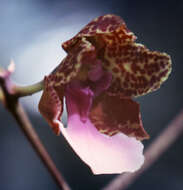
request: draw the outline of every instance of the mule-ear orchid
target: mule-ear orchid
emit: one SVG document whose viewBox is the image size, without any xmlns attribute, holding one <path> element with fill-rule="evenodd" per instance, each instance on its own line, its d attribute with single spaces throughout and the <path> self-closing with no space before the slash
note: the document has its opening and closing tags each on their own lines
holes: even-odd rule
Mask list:
<svg viewBox="0 0 183 190">
<path fill-rule="evenodd" d="M 133 172 L 140 168 L 144 161 L 142 140 L 150 138 L 143 127 L 140 112 L 139 104 L 134 101 L 133 98 L 143 95 L 158 89 L 163 82 L 167 79 L 171 71 L 171 62 L 170 58 L 167 54 L 149 50 L 143 45 L 135 42 L 136 37 L 132 32 L 128 30 L 123 20 L 117 16 L 108 14 L 97 18 L 92 21 L 87 25 L 74 37 L 70 40 L 65 42 L 62 46 L 67 53 L 66 57 L 54 71 L 44 79 L 44 91 L 39 104 L 39 110 L 57 135 L 62 133 L 75 151 L 85 163 L 87 163 L 95 174 L 112 173 Z M 61 120 L 61 116 L 63 111 L 63 100 L 65 97 L 68 116 L 67 128 L 63 127 Z"/>
</svg>

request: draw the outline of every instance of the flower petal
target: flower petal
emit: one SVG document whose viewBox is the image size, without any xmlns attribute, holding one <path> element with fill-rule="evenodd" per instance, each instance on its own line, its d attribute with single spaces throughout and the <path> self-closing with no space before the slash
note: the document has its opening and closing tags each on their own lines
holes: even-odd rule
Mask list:
<svg viewBox="0 0 183 190">
<path fill-rule="evenodd" d="M 58 86 L 69 83 L 73 78 L 77 77 L 81 79 L 81 80 L 85 80 L 87 76 L 87 72 L 86 72 L 88 68 L 86 68 L 96 61 L 96 51 L 94 46 L 88 41 L 84 38 L 81 39 L 83 40 L 78 41 L 78 43 L 71 47 L 70 48 L 67 56 L 61 63 L 54 71 L 54 72 L 51 74 L 55 76 L 54 86 Z"/>
<path fill-rule="evenodd" d="M 104 66 L 108 71 L 112 73 L 113 77 L 113 81 L 110 90 L 111 94 L 118 94 L 116 93 L 122 94 L 125 96 L 140 96 L 148 93 L 158 89 L 163 82 L 167 79 L 171 71 L 171 59 L 167 54 L 149 50 L 141 44 L 133 43 L 119 44 L 114 42 L 114 44 L 106 45 L 104 56 L 105 62 Z"/>
<path fill-rule="evenodd" d="M 80 116 L 80 106 L 81 102 L 75 100 L 74 94 L 67 93 L 66 97 L 66 101 L 68 113 L 68 127 L 61 129 L 63 134 L 74 150 L 83 161 L 90 166 L 94 174 L 107 174 L 127 172 L 133 172 L 140 168 L 144 161 L 143 152 L 143 146 L 141 142 L 132 137 L 129 137 L 121 133 L 115 135 L 111 137 L 100 133 L 93 125 L 88 118 L 83 122 Z M 85 96 L 90 99 L 93 97 L 83 93 L 81 99 L 85 99 L 84 95 Z"/>
<path fill-rule="evenodd" d="M 49 77 L 45 77 L 44 82 L 44 90 L 41 99 L 39 103 L 39 110 L 40 112 L 50 125 L 52 128 L 55 134 L 59 135 L 60 133 L 60 124 L 61 124 L 60 120 L 63 110 L 63 87 L 58 88 L 54 88 L 52 84 L 52 80 L 54 79 L 54 76 L 52 75 L 47 76 Z"/>
<path fill-rule="evenodd" d="M 136 137 L 137 140 L 141 140 L 149 138 L 149 136 L 144 129 L 142 124 L 139 106 L 139 104 L 135 102 L 131 99 L 120 98 L 120 96 L 109 96 L 108 94 L 104 93 L 102 95 L 96 98 L 91 109 L 89 117 L 91 121 L 100 132 L 111 136 L 116 134 L 117 133 L 121 132 L 127 135 L 127 136 L 131 136 Z"/>
<path fill-rule="evenodd" d="M 67 51 L 80 39 L 84 37 L 92 37 L 93 39 L 99 35 L 103 35 L 107 36 L 108 40 L 111 41 L 111 35 L 109 35 L 113 32 L 117 32 L 121 37 L 120 39 L 123 39 L 123 41 L 132 41 L 136 39 L 135 35 L 127 29 L 125 22 L 118 16 L 110 14 L 106 14 L 108 15 L 100 16 L 93 20 L 88 24 L 75 36 L 71 39 L 67 41 L 62 44 L 63 49 Z"/>
</svg>

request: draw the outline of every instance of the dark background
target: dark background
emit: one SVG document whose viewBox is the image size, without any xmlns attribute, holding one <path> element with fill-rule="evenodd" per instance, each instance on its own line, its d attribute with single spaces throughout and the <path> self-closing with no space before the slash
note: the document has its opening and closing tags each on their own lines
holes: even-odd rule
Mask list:
<svg viewBox="0 0 183 190">
<path fill-rule="evenodd" d="M 16 64 L 16 71 L 13 77 L 15 81 L 21 84 L 29 84 L 39 81 L 55 67 L 59 62 L 63 58 L 64 54 L 60 47 L 60 43 L 70 38 L 92 19 L 100 15 L 111 13 L 119 15 L 124 19 L 128 26 L 138 37 L 137 41 L 144 44 L 152 50 L 157 50 L 166 52 L 171 55 L 173 64 L 173 71 L 167 82 L 158 91 L 137 99 L 141 104 L 142 117 L 145 128 L 151 136 L 150 140 L 144 142 L 145 148 L 159 134 L 176 114 L 180 111 L 183 106 L 183 90 L 182 86 L 183 80 L 182 72 L 183 48 L 183 1 L 179 0 L 166 1 L 104 0 L 95 0 L 89 1 L 85 0 L 26 0 L 0 0 L 0 65 L 6 67 L 12 57 Z M 0 190 L 56 190 L 58 189 L 50 177 L 47 171 L 39 160 L 20 130 L 10 115 L 4 109 L 0 104 Z M 40 137 L 56 164 L 58 168 L 63 174 L 73 190 L 95 190 L 100 189 L 112 179 L 116 175 L 105 175 L 93 176 L 89 169 L 72 151 L 69 146 L 62 137 L 56 137 L 51 131 L 48 125 L 40 115 L 37 110 L 37 106 L 40 94 L 31 97 L 23 98 L 22 102 L 29 114 L 33 124 Z M 145 189 L 152 190 L 156 189 L 179 190 L 183 190 L 183 156 L 182 149 L 183 145 L 182 134 L 173 146 L 146 172 L 128 189 L 131 190 Z"/>
</svg>

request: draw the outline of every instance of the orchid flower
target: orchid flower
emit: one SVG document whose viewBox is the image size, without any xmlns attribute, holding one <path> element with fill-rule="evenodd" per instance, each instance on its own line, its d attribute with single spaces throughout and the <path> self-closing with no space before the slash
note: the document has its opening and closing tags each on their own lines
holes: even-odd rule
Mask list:
<svg viewBox="0 0 183 190">
<path fill-rule="evenodd" d="M 140 168 L 144 161 L 142 140 L 150 138 L 143 126 L 140 111 L 139 104 L 132 99 L 134 98 L 149 93 L 159 88 L 162 83 L 166 80 L 171 71 L 171 59 L 167 54 L 149 50 L 143 45 L 135 42 L 136 37 L 132 32 L 128 30 L 124 21 L 118 16 L 108 14 L 97 18 L 92 21 L 81 30 L 76 36 L 62 44 L 63 48 L 68 54 L 58 67 L 49 75 L 44 78 L 44 90 L 39 105 L 39 110 L 57 135 L 61 132 L 74 150 L 85 163 L 89 165 L 94 174 L 99 174 L 133 172 Z M 61 121 L 61 117 L 63 110 L 63 101 L 65 97 L 68 116 L 67 127 L 64 127 Z"/>
</svg>

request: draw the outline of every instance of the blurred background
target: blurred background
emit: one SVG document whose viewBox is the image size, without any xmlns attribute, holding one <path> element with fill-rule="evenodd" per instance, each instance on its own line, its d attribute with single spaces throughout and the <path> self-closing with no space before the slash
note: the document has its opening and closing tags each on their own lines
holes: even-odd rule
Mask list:
<svg viewBox="0 0 183 190">
<path fill-rule="evenodd" d="M 16 71 L 13 76 L 14 81 L 20 84 L 25 85 L 40 81 L 46 75 L 61 61 L 65 54 L 61 48 L 61 43 L 74 35 L 85 25 L 95 17 L 109 13 L 120 15 L 125 21 L 129 29 L 133 31 L 138 37 L 137 41 L 146 45 L 149 49 L 163 51 L 171 55 L 173 63 L 173 71 L 167 82 L 158 91 L 137 99 L 141 106 L 141 110 L 143 122 L 145 128 L 151 136 L 150 140 L 144 142 L 146 148 L 183 107 L 183 89 L 182 85 L 183 79 L 183 66 L 182 62 L 183 58 L 183 11 L 183 1 L 179 0 L 155 1 L 138 0 L 140 1 L 126 0 L 94 0 L 90 1 L 86 0 L 0 0 L 0 65 L 6 68 L 12 58 L 16 64 Z M 0 190 L 57 190 L 57 187 L 21 132 L 21 130 L 0 103 Z M 73 190 L 96 190 L 100 189 L 116 176 L 114 175 L 104 175 L 94 176 L 89 169 L 73 152 L 62 136 L 56 137 L 52 132 L 48 125 L 38 112 L 37 107 L 40 95 L 40 93 L 30 97 L 22 98 L 22 103 L 27 111 L 37 132 L 57 166 Z M 179 190 L 183 189 L 183 154 L 182 150 L 183 144 L 183 134 L 171 148 L 147 171 L 128 189 L 130 190 L 147 189 L 152 190 L 156 189 Z"/>
</svg>

